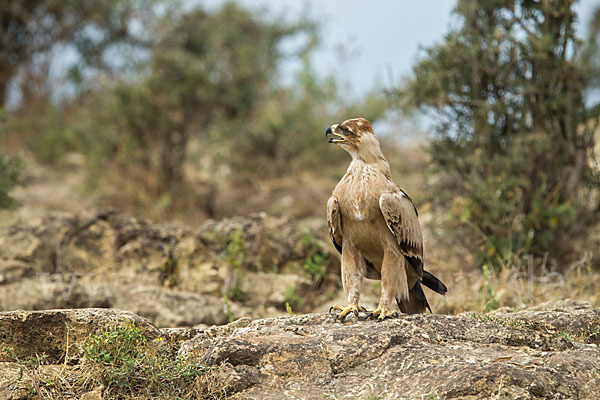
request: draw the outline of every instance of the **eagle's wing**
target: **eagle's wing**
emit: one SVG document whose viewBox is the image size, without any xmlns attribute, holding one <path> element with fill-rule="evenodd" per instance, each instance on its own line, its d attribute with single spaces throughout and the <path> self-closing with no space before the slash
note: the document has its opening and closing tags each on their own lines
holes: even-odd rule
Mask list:
<svg viewBox="0 0 600 400">
<path fill-rule="evenodd" d="M 338 201 L 335 196 L 331 196 L 327 203 L 327 216 L 329 232 L 330 237 L 333 244 L 338 251 L 342 254 L 342 226 L 341 215 L 339 209 Z"/>
<path fill-rule="evenodd" d="M 379 206 L 385 220 L 387 226 L 395 237 L 401 251 L 405 256 L 416 272 L 420 281 L 423 277 L 423 242 L 421 229 L 416 208 L 408 195 L 401 188 L 397 188 L 392 192 L 386 192 L 381 195 L 379 199 Z"/>
</svg>

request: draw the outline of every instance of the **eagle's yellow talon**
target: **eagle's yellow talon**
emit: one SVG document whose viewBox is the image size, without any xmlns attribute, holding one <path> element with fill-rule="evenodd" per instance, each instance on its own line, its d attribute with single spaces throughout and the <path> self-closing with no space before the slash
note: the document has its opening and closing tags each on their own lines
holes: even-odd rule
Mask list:
<svg viewBox="0 0 600 400">
<path fill-rule="evenodd" d="M 368 315 L 371 318 L 375 318 L 379 323 L 387 318 L 390 318 L 397 317 L 398 313 L 394 311 L 394 312 L 390 311 L 387 307 L 380 308 L 379 307 Z"/>
<path fill-rule="evenodd" d="M 339 311 L 339 313 L 335 314 L 334 322 L 339 320 L 343 322 L 347 315 L 353 313 L 358 318 L 360 311 L 366 311 L 364 307 L 360 307 L 355 304 L 351 304 L 346 307 L 343 307 L 338 305 L 334 305 L 330 308 L 329 313 L 332 314 L 332 311 Z"/>
</svg>

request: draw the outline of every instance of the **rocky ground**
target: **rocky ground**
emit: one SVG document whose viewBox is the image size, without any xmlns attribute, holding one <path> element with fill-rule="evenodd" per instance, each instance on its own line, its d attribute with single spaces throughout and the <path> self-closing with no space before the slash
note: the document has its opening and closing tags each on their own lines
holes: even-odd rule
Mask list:
<svg viewBox="0 0 600 400">
<path fill-rule="evenodd" d="M 561 301 L 514 313 L 403 316 L 382 322 L 352 320 L 343 324 L 333 322 L 328 314 L 310 314 L 254 320 L 243 318 L 226 325 L 200 329 L 187 328 L 159 329 L 145 319 L 128 312 L 106 309 L 35 311 L 14 311 L 0 313 L 0 347 L 5 350 L 0 356 L 0 399 L 22 399 L 35 397 L 32 393 L 52 393 L 50 388 L 58 386 L 57 374 L 65 381 L 82 382 L 84 358 L 81 346 L 90 335 L 105 331 L 109 327 L 125 326 L 133 321 L 148 340 L 175 343 L 178 358 L 218 368 L 219 373 L 211 381 L 204 380 L 203 398 L 266 399 L 480 399 L 594 399 L 600 397 L 600 311 L 585 302 Z M 81 399 L 105 399 L 112 389 L 110 381 L 87 385 Z M 28 366 L 23 360 L 46 354 L 43 365 Z"/>
<path fill-rule="evenodd" d="M 0 399 L 65 398 L 90 400 L 126 398 L 279 399 L 430 399 L 445 398 L 600 399 L 600 314 L 595 303 L 583 301 L 554 301 L 533 307 L 519 304 L 519 281 L 500 276 L 486 281 L 479 272 L 464 268 L 448 269 L 448 257 L 429 252 L 427 264 L 451 289 L 445 298 L 428 292 L 435 315 L 405 316 L 379 323 L 370 320 L 335 323 L 325 311 L 332 303 L 342 304 L 338 255 L 328 242 L 324 218 L 298 220 L 261 214 L 207 221 L 198 226 L 150 222 L 110 209 L 98 209 L 90 211 L 53 212 L 27 223 L 14 222 L 0 227 L 0 324 Z M 574 268 L 577 279 L 567 279 L 554 297 L 596 298 L 600 286 L 595 271 L 582 272 Z M 500 310 L 485 314 L 463 312 L 470 306 L 482 304 L 479 295 L 496 286 Z M 364 285 L 361 303 L 370 308 L 377 304 L 378 282 Z M 534 286 L 547 295 L 552 286 Z M 97 344 L 90 353 L 90 339 Z"/>
<path fill-rule="evenodd" d="M 0 310 L 96 307 L 110 307 L 128 310 L 144 317 L 160 327 L 202 326 L 226 323 L 230 320 L 245 316 L 254 318 L 286 314 L 286 302 L 297 311 L 306 311 L 336 295 L 339 290 L 339 260 L 314 232 L 325 232 L 324 222 L 297 224 L 286 218 L 277 218 L 260 214 L 217 221 L 209 220 L 196 231 L 179 225 L 154 224 L 111 210 L 96 210 L 91 212 L 55 213 L 32 225 L 14 225 L 0 228 Z"/>
</svg>

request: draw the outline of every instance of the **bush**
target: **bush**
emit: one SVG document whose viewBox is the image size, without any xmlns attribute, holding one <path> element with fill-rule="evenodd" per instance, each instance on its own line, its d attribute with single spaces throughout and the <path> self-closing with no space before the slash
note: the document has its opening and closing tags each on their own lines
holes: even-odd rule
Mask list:
<svg viewBox="0 0 600 400">
<path fill-rule="evenodd" d="M 22 177 L 23 163 L 21 159 L 16 156 L 7 156 L 0 154 L 0 209 L 13 209 L 17 207 L 19 203 L 9 194 L 16 186 L 22 184 Z"/>
<path fill-rule="evenodd" d="M 432 158 L 431 181 L 431 199 L 445 215 L 446 229 L 455 238 L 464 238 L 463 244 L 477 251 L 479 265 L 491 265 L 497 268 L 508 264 L 522 264 L 523 254 L 541 255 L 548 254 L 556 260 L 568 254 L 572 237 L 586 224 L 598 221 L 599 215 L 590 192 L 599 188 L 598 172 L 593 165 L 594 131 L 598 126 L 598 109 L 587 107 L 583 96 L 587 78 L 579 60 L 581 44 L 574 34 L 575 15 L 570 2 L 531 2 L 523 0 L 480 2 L 460 0 L 455 11 L 460 25 L 447 34 L 442 43 L 426 50 L 425 56 L 415 67 L 415 76 L 398 92 L 405 108 L 417 107 L 436 116 L 436 135 L 428 149 Z"/>
</svg>

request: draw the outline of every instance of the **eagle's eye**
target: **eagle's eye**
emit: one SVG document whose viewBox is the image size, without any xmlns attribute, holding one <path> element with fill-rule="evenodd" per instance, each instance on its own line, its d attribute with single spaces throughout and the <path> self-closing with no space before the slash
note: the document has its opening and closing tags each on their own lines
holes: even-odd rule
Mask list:
<svg viewBox="0 0 600 400">
<path fill-rule="evenodd" d="M 353 135 L 354 133 L 353 131 L 346 127 L 340 127 L 340 131 L 341 130 L 343 135 Z"/>
</svg>

